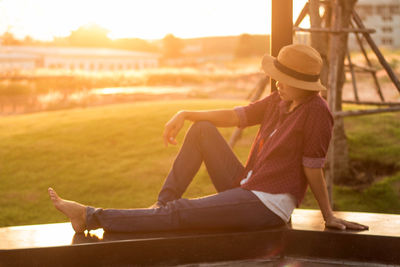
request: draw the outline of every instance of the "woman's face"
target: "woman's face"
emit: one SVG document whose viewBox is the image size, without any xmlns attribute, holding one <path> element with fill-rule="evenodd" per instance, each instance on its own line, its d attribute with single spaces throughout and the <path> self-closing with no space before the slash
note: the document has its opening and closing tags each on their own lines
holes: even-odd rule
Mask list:
<svg viewBox="0 0 400 267">
<path fill-rule="evenodd" d="M 279 94 L 282 100 L 289 101 L 298 101 L 312 94 L 316 92 L 301 89 L 291 86 L 285 84 L 278 81 L 277 80 L 276 84 Z"/>
</svg>

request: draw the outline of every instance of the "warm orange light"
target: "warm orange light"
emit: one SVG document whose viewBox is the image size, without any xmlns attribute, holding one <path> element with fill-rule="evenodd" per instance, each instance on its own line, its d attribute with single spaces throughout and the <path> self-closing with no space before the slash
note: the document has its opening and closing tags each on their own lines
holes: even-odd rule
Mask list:
<svg viewBox="0 0 400 267">
<path fill-rule="evenodd" d="M 146 39 L 160 39 L 170 32 L 181 38 L 224 35 L 238 35 L 243 33 L 256 34 L 265 34 L 270 32 L 270 24 L 271 0 L 253 0 L 249 2 L 242 0 L 204 0 L 200 1 L 194 0 L 183 1 L 179 0 L 134 0 L 130 1 L 120 0 L 106 0 L 90 1 L 72 0 L 64 1 L 42 0 L 29 1 L 23 0 L 2 0 L 0 4 L 0 14 L 3 22 L 0 26 L 0 34 L 9 28 L 19 38 L 29 35 L 37 39 L 50 39 L 54 36 L 68 36 L 70 32 L 77 29 L 83 25 L 96 24 L 108 30 L 110 38 L 123 38 L 136 37 Z M 294 20 L 307 0 L 293 0 Z"/>
</svg>

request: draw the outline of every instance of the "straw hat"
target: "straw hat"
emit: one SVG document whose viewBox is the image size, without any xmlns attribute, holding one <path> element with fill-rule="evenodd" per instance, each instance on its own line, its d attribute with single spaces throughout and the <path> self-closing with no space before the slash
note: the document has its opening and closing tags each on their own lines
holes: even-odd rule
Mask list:
<svg viewBox="0 0 400 267">
<path fill-rule="evenodd" d="M 320 54 L 315 49 L 310 46 L 298 44 L 292 44 L 282 48 L 276 58 L 268 55 L 263 56 L 262 67 L 266 74 L 270 76 L 273 79 L 288 85 L 305 90 L 316 91 L 327 90 L 321 83 L 319 78 L 322 66 L 322 60 Z"/>
</svg>

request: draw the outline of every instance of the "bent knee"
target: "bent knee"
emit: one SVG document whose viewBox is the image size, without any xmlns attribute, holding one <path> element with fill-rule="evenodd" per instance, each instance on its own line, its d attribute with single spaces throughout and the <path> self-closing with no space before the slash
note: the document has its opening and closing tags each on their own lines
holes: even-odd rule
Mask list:
<svg viewBox="0 0 400 267">
<path fill-rule="evenodd" d="M 214 136 L 218 133 L 218 131 L 215 125 L 208 121 L 198 121 L 194 123 L 193 123 L 187 133 L 186 138 L 198 140 L 198 141 L 203 139 L 204 138 L 208 138 Z"/>
<path fill-rule="evenodd" d="M 191 127 L 190 130 L 195 131 L 199 131 L 211 129 L 215 129 L 216 128 L 215 125 L 208 121 L 196 121 L 198 122 L 194 122 Z"/>
</svg>

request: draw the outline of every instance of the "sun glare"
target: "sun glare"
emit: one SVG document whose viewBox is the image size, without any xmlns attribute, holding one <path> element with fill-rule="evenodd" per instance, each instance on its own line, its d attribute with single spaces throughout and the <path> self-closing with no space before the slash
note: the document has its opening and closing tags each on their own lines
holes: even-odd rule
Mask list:
<svg viewBox="0 0 400 267">
<path fill-rule="evenodd" d="M 0 15 L 2 19 L 0 26 L 0 33 L 10 30 L 19 38 L 23 38 L 28 35 L 36 39 L 50 40 L 54 37 L 68 36 L 71 32 L 83 25 L 96 24 L 108 30 L 110 39 L 127 38 L 158 39 L 163 38 L 166 34 L 171 33 L 181 38 L 228 35 L 239 35 L 243 33 L 256 34 L 266 34 L 270 32 L 270 24 L 271 0 L 254 0 L 250 1 L 238 0 L 204 0 L 200 1 L 194 0 L 134 0 L 130 1 L 118 0 L 87 0 L 83 1 L 79 0 L 60 1 L 48 0 L 2 0 L 0 4 Z M 295 19 L 303 6 L 306 0 L 295 0 L 293 6 Z"/>
</svg>

